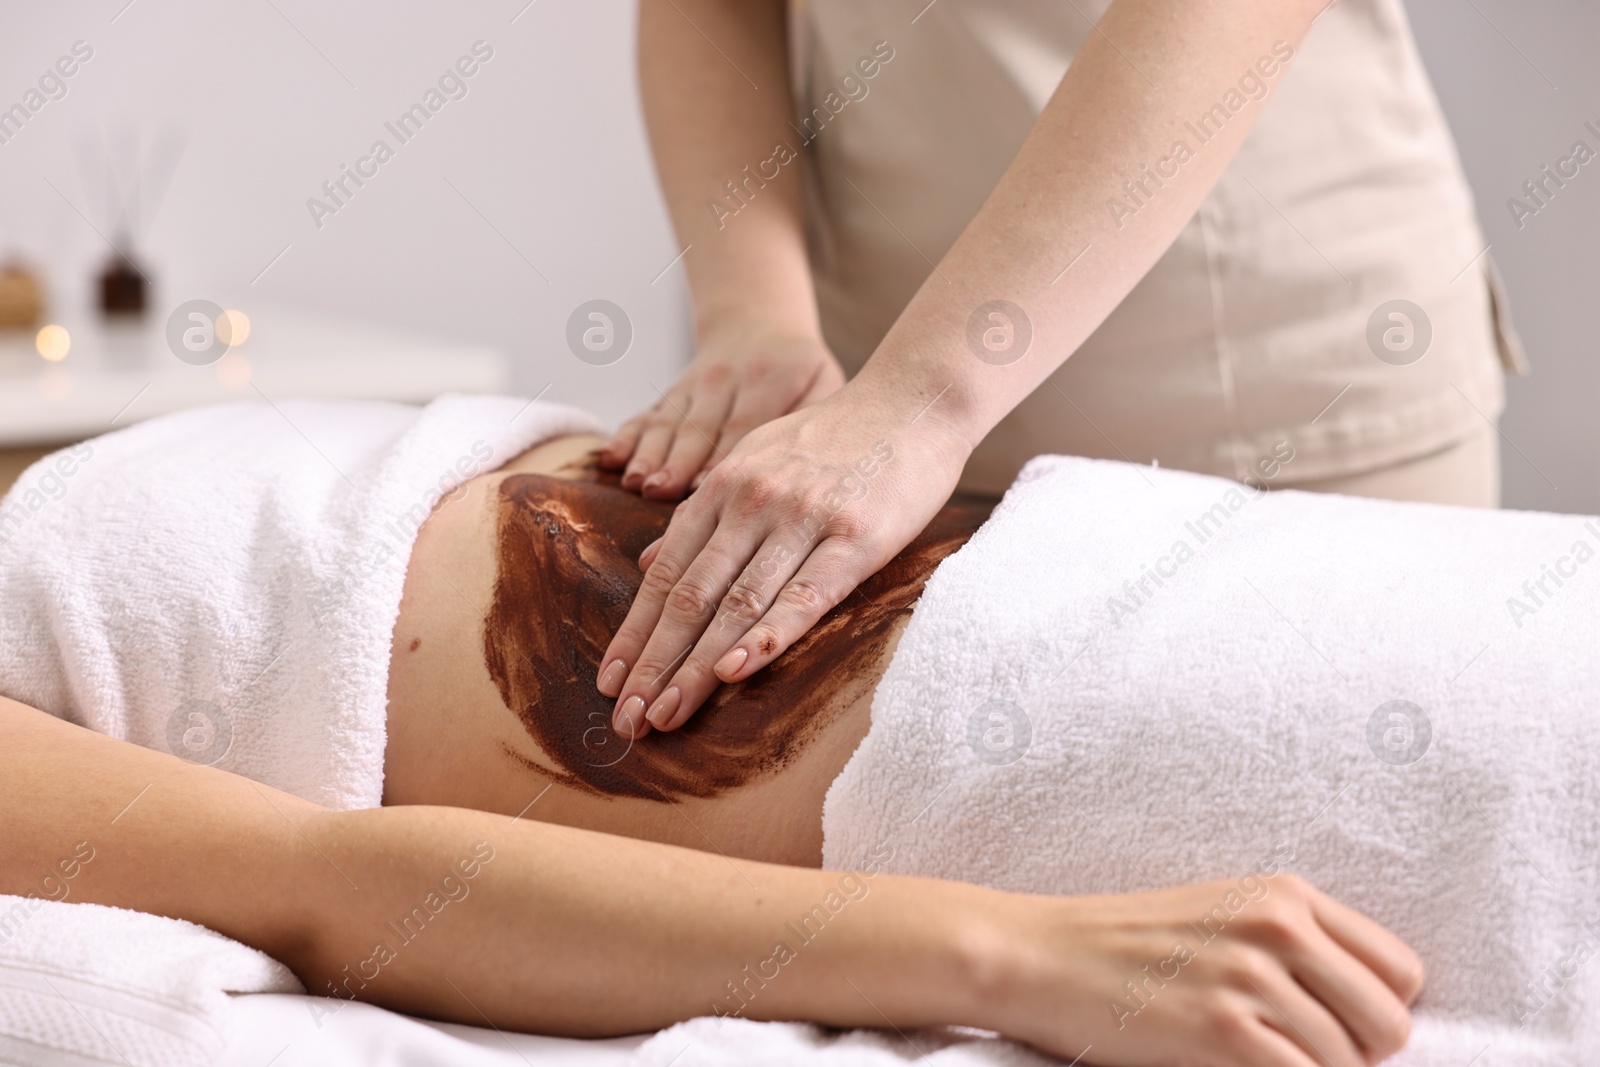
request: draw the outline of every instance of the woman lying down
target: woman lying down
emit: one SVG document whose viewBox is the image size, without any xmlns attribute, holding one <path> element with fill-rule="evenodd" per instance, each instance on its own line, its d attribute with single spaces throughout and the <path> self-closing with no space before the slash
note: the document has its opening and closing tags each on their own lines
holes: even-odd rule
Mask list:
<svg viewBox="0 0 1600 1067">
<path fill-rule="evenodd" d="M 1595 688 L 1593 577 L 1581 573 L 1509 623 L 1504 598 L 1525 596 L 1517 565 L 1571 549 L 1582 521 L 1262 492 L 1214 479 L 1083 460 L 1038 460 L 992 516 L 956 506 L 768 670 L 724 690 L 682 730 L 622 741 L 595 686 L 596 665 L 641 579 L 635 558 L 665 527 L 670 508 L 622 492 L 594 470 L 592 421 L 559 406 L 457 396 L 419 410 L 382 404 L 238 405 L 158 419 L 40 461 L 0 507 L 0 834 L 0 893 L 29 893 L 36 873 L 92 832 L 97 858 L 74 881 L 74 898 L 192 920 L 283 960 L 312 991 L 441 1019 L 560 1035 L 619 1035 L 709 1014 L 873 1027 L 967 1024 L 1096 1064 L 1363 1064 L 1393 1054 L 1406 1040 L 1426 961 L 1433 978 L 1408 1063 L 1493 1041 L 1522 1064 L 1581 1040 L 1592 1025 L 1578 998 L 1522 985 L 1569 950 L 1595 902 L 1594 746 L 1581 719 Z M 397 941 L 395 924 L 446 876 L 472 868 L 471 902 L 440 915 L 449 935 Z M 900 472 L 887 438 L 847 495 Z"/>
</svg>

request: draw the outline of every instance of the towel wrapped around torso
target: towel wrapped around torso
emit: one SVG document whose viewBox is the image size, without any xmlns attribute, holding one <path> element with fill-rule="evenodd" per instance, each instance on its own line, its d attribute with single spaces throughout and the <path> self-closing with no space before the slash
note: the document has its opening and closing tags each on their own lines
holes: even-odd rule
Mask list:
<svg viewBox="0 0 1600 1067">
<path fill-rule="evenodd" d="M 1591 1062 L 1600 1034 L 1600 743 L 1594 713 L 1600 694 L 1600 521 L 1583 517 L 1473 510 L 1249 488 L 1210 477 L 1083 459 L 1041 457 L 1027 467 L 988 523 L 932 577 L 873 701 L 871 730 L 827 796 L 824 866 L 964 879 L 1013 890 L 1072 894 L 1131 891 L 1289 868 L 1386 925 L 1420 951 L 1430 971 L 1413 1044 L 1395 1063 L 1449 1066 Z M 1107 990 L 1108 1008 L 1139 1009 L 1123 990 Z"/>
<path fill-rule="evenodd" d="M 413 539 L 436 503 L 471 477 L 494 470 L 531 446 L 557 436 L 598 430 L 595 419 L 573 408 L 515 398 L 447 396 L 422 408 L 388 403 L 247 403 L 213 407 L 151 420 L 46 457 L 27 471 L 0 504 L 0 694 L 105 734 L 219 767 L 336 809 L 376 807 L 382 798 L 390 646 Z"/>
</svg>

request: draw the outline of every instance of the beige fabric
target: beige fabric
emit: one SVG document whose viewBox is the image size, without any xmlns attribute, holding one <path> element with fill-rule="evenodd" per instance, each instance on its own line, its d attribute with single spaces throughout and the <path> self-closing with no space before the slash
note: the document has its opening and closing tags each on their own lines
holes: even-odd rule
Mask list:
<svg viewBox="0 0 1600 1067">
<path fill-rule="evenodd" d="M 1498 430 L 1480 422 L 1479 428 L 1457 442 L 1435 453 L 1364 473 L 1302 483 L 1284 482 L 1279 487 L 1396 500 L 1405 500 L 1464 506 L 1494 508 L 1500 504 L 1500 453 Z"/>
<path fill-rule="evenodd" d="M 1513 332 L 1491 295 L 1491 267 L 1457 156 L 1397 0 L 1342 0 L 1324 12 L 1286 70 L 1267 80 L 1271 94 L 1242 106 L 1262 110 L 1257 126 L 1220 182 L 1166 254 L 1084 346 L 994 430 L 971 458 L 962 486 L 980 492 L 1000 492 L 1028 458 L 1044 451 L 1122 458 L 1241 478 L 1285 441 L 1294 447 L 1293 477 L 1311 480 L 1350 476 L 1441 451 L 1497 416 L 1503 404 L 1503 368 L 1518 365 Z M 858 369 L 1001 176 L 1071 60 L 1110 0 L 939 0 L 911 21 L 927 0 L 810 0 L 797 18 L 799 88 L 796 139 L 810 147 L 810 236 L 819 303 L 828 340 L 849 371 Z M 1380 304 L 1406 299 L 1423 308 L 1434 333 L 1425 357 L 1405 367 L 1379 361 L 1367 343 L 1368 321 Z M 854 88 L 840 79 L 884 41 L 894 56 Z M 1081 250 L 1062 248 L 1063 268 Z"/>
</svg>

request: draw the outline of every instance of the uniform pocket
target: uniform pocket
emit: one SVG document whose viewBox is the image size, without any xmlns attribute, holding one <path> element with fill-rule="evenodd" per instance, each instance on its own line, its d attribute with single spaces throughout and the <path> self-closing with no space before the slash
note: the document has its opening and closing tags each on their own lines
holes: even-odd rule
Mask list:
<svg viewBox="0 0 1600 1067">
<path fill-rule="evenodd" d="M 1510 375 L 1525 376 L 1530 372 L 1530 366 L 1522 342 L 1510 317 L 1509 302 L 1502 277 L 1491 255 L 1485 255 L 1483 260 L 1485 277 L 1490 299 L 1491 313 L 1499 357 L 1506 373 Z"/>
</svg>

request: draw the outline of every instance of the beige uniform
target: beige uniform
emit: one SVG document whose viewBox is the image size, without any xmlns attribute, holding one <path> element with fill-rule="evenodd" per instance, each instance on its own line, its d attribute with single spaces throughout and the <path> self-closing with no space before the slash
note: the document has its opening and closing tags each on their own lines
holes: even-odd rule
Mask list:
<svg viewBox="0 0 1600 1067">
<path fill-rule="evenodd" d="M 1220 89 L 1211 127 L 1197 114 L 1192 149 L 1220 122 L 1256 109 L 1258 123 L 1217 185 L 1162 258 L 1085 344 L 993 430 L 970 460 L 963 483 L 971 491 L 1001 492 L 1028 458 L 1045 451 L 1125 459 L 1243 478 L 1291 448 L 1273 484 L 1329 484 L 1360 491 L 1362 476 L 1432 459 L 1425 481 L 1493 478 L 1493 422 L 1503 406 L 1503 371 L 1521 369 L 1521 359 L 1455 149 L 1397 0 L 1342 0 L 1325 11 L 1302 43 Z M 811 148 L 809 234 L 820 309 L 827 339 L 850 373 L 860 367 L 1001 177 L 1070 63 L 1110 0 L 924 0 L 809 0 L 795 12 L 796 138 Z M 1128 188 L 1107 190 L 1106 219 L 1131 223 L 1141 198 Z M 1486 504 L 1480 484 L 1431 495 Z M 1407 300 L 1423 311 L 1394 318 L 1381 306 Z M 1459 454 L 1454 475 L 1436 459 Z M 1082 250 L 1061 248 L 1061 268 Z"/>
</svg>

